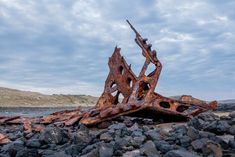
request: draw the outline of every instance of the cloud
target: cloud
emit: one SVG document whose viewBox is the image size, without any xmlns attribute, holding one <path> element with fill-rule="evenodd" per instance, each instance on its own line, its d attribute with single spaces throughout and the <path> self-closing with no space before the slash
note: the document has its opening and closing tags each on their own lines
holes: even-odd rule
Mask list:
<svg viewBox="0 0 235 157">
<path fill-rule="evenodd" d="M 0 0 L 0 59 L 1 85 L 23 89 L 30 89 L 47 93 L 59 92 L 92 94 L 97 96 L 102 92 L 105 79 L 108 73 L 107 61 L 116 45 L 122 48 L 122 53 L 129 64 L 132 64 L 133 71 L 138 74 L 144 60 L 138 47 L 134 42 L 134 34 L 124 20 L 129 19 L 144 37 L 148 37 L 153 46 L 158 52 L 158 56 L 163 64 L 162 74 L 158 84 L 157 91 L 167 95 L 176 95 L 186 93 L 208 99 L 221 99 L 234 97 L 233 89 L 235 76 L 234 62 L 235 58 L 234 52 L 235 32 L 234 25 L 235 13 L 231 10 L 235 7 L 235 3 L 231 0 L 221 3 L 221 1 L 202 0 L 190 2 L 185 0 L 181 1 L 172 0 L 156 1 L 152 0 L 146 1 L 137 0 L 128 2 L 115 0 L 105 0 L 97 1 L 93 0 L 61 1 L 55 0 L 51 1 L 45 0 L 39 2 L 31 0 L 25 2 Z"/>
</svg>

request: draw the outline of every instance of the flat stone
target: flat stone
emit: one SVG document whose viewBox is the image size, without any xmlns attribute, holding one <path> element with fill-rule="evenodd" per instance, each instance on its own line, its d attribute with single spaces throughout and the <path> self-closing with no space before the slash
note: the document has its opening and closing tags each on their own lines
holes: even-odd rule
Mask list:
<svg viewBox="0 0 235 157">
<path fill-rule="evenodd" d="M 140 148 L 140 153 L 149 157 L 159 157 L 159 154 L 156 148 L 154 143 L 153 142 L 149 140 L 150 141 L 148 141 L 143 145 L 144 146 Z"/>
<path fill-rule="evenodd" d="M 106 132 L 100 135 L 100 140 L 102 140 L 106 142 L 109 142 L 113 140 L 113 139 L 112 135 L 108 132 Z"/>
<path fill-rule="evenodd" d="M 122 157 L 135 157 L 140 156 L 140 150 L 137 149 L 137 150 L 128 151 L 124 153 Z"/>
<path fill-rule="evenodd" d="M 40 155 L 36 149 L 28 149 L 24 148 L 26 149 L 22 149 L 17 152 L 16 157 L 40 157 Z"/>
<path fill-rule="evenodd" d="M 201 157 L 196 154 L 191 152 L 190 152 L 186 150 L 182 150 L 180 149 L 178 150 L 172 150 L 166 153 L 163 157 Z"/>
<path fill-rule="evenodd" d="M 203 139 L 198 139 L 193 141 L 192 143 L 191 141 L 191 144 L 194 150 L 200 150 L 204 147 L 208 140 L 209 142 L 209 139 L 207 138 L 201 138 Z"/>
<path fill-rule="evenodd" d="M 158 131 L 154 130 L 150 130 L 146 132 L 145 133 L 146 137 L 151 140 L 155 141 L 156 140 L 161 140 L 161 136 Z"/>
<path fill-rule="evenodd" d="M 39 148 L 41 145 L 40 141 L 38 140 L 40 139 L 31 139 L 26 142 L 26 146 L 30 148 Z"/>
<path fill-rule="evenodd" d="M 81 156 L 82 157 L 99 157 L 99 154 L 98 149 L 94 149 L 88 153 Z"/>
<path fill-rule="evenodd" d="M 138 137 L 134 137 L 134 138 L 130 140 L 131 145 L 135 147 L 139 148 L 141 144 L 145 141 L 146 137 L 144 136 L 140 136 Z"/>
<path fill-rule="evenodd" d="M 71 157 L 71 156 L 67 154 L 63 151 L 59 152 L 58 152 L 51 154 L 53 155 L 49 155 L 46 157 Z"/>
<path fill-rule="evenodd" d="M 114 150 L 113 151 L 113 146 L 108 143 L 104 143 L 100 145 L 99 150 L 99 157 L 112 157 Z"/>
<path fill-rule="evenodd" d="M 167 142 L 162 140 L 163 141 L 154 141 L 156 148 L 163 153 L 165 153 L 173 149 L 174 147 Z"/>
</svg>

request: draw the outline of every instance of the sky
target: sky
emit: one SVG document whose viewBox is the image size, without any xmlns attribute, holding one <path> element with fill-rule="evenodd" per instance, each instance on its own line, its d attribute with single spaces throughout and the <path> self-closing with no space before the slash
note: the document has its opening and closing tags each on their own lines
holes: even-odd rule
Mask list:
<svg viewBox="0 0 235 157">
<path fill-rule="evenodd" d="M 180 95 L 185 94 L 208 100 L 231 99 L 235 97 L 235 0 L 196 0 L 192 1 L 186 0 L 132 0 L 128 1 L 112 0 L 68 0 L 64 1 L 58 0 L 0 0 L 0 86 L 50 94 L 85 94 L 98 96 L 102 93 L 105 81 L 109 71 L 107 63 L 114 50 L 115 46 L 121 47 L 122 54 L 137 75 L 144 63 L 144 59 L 139 48 L 134 41 L 135 35 L 124 20 L 129 19 L 143 37 L 147 37 L 157 51 L 157 55 L 163 66 L 159 81 L 155 91 L 165 96 Z"/>
</svg>

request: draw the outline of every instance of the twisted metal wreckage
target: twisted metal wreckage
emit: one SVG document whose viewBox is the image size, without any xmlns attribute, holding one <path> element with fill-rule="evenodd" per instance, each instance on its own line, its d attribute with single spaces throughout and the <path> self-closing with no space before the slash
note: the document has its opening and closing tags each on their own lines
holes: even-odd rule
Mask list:
<svg viewBox="0 0 235 157">
<path fill-rule="evenodd" d="M 154 92 L 157 84 L 162 67 L 161 63 L 158 59 L 155 50 L 151 50 L 151 44 L 147 44 L 147 39 L 142 38 L 140 34 L 135 29 L 127 19 L 128 23 L 136 35 L 135 41 L 142 51 L 142 55 L 145 57 L 145 61 L 139 75 L 137 76 L 132 72 L 131 67 L 126 63 L 125 59 L 121 56 L 120 51 L 121 49 L 116 47 L 113 54 L 109 59 L 108 66 L 109 64 L 110 71 L 106 80 L 104 91 L 97 102 L 96 106 L 86 111 L 79 109 L 68 111 L 57 112 L 47 116 L 30 118 L 17 116 L 15 117 L 0 117 L 0 124 L 23 124 L 25 132 L 39 131 L 43 130 L 43 124 L 49 124 L 53 123 L 57 125 L 64 125 L 68 126 L 78 122 L 85 125 L 93 125 L 116 118 L 120 116 L 129 115 L 142 116 L 154 118 L 158 117 L 165 118 L 173 118 L 170 120 L 177 118 L 182 118 L 187 119 L 199 114 L 199 113 L 214 109 L 217 107 L 217 101 L 208 102 L 200 100 L 188 95 L 183 95 L 177 100 L 163 96 Z M 0 144 L 9 142 L 6 136 L 0 134 Z M 146 74 L 148 68 L 151 63 L 155 68 L 150 74 Z M 122 94 L 123 98 L 119 99 Z"/>
</svg>

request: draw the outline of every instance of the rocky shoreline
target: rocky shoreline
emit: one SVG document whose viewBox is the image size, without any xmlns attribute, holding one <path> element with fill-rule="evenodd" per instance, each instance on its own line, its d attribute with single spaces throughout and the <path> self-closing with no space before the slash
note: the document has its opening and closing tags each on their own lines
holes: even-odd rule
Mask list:
<svg viewBox="0 0 235 157">
<path fill-rule="evenodd" d="M 83 125 L 78 124 L 69 127 L 63 126 L 58 127 L 53 124 L 48 124 L 43 132 L 39 133 L 31 133 L 27 134 L 23 132 L 23 127 L 19 125 L 1 125 L 0 127 L 1 133 L 7 135 L 12 142 L 4 145 L 0 145 L 0 157 L 73 157 L 81 156 L 84 157 L 109 157 L 113 156 L 136 157 L 146 156 L 151 157 L 156 157 L 160 156 L 167 157 L 186 157 L 209 156 L 213 156 L 217 157 L 224 156 L 234 156 L 235 152 L 235 112 L 231 112 L 228 116 L 222 116 L 220 117 L 210 112 L 207 112 L 195 117 L 186 123 L 168 123 L 157 125 L 160 123 L 149 119 L 130 117 L 122 117 L 110 122 L 106 122 L 89 128 Z"/>
</svg>

